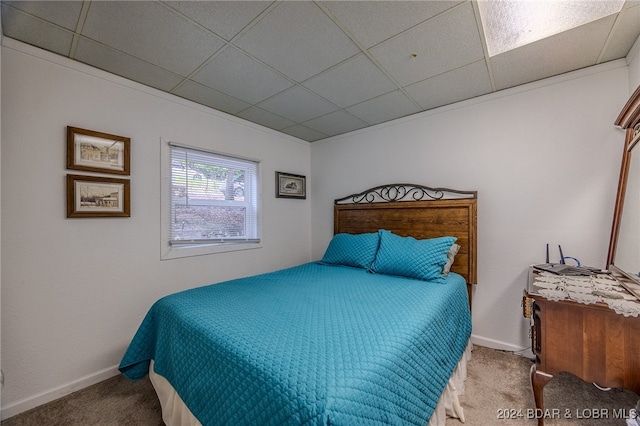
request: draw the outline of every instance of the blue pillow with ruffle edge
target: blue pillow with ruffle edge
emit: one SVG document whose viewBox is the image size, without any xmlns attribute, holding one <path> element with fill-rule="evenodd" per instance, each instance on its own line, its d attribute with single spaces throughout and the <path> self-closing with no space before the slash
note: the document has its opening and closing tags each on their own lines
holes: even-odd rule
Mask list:
<svg viewBox="0 0 640 426">
<path fill-rule="evenodd" d="M 448 236 L 419 240 L 412 237 L 403 237 L 386 230 L 378 231 L 380 238 L 379 248 L 370 271 L 374 273 L 407 277 L 428 281 L 443 281 L 442 270 L 447 261 L 447 254 L 457 238 Z"/>
</svg>

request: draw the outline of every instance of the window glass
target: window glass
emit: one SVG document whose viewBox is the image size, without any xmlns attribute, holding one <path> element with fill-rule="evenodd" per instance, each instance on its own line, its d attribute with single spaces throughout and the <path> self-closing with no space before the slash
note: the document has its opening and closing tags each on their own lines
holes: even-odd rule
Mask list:
<svg viewBox="0 0 640 426">
<path fill-rule="evenodd" d="M 260 242 L 257 187 L 258 173 L 258 162 L 190 148 L 168 143 L 170 170 L 168 180 L 170 184 L 170 204 L 163 214 L 168 215 L 165 243 L 172 247 L 207 246 L 254 245 Z"/>
</svg>

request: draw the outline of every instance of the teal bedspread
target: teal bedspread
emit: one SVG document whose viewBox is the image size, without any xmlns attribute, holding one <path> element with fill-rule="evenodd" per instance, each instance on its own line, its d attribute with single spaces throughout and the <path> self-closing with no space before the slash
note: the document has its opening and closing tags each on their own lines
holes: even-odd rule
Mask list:
<svg viewBox="0 0 640 426">
<path fill-rule="evenodd" d="M 466 347 L 472 331 L 465 280 L 452 272 L 443 284 L 369 273 L 362 269 L 309 263 L 293 268 L 184 291 L 162 298 L 152 306 L 135 335 L 120 364 L 120 371 L 131 380 L 142 379 L 148 372 L 150 360 L 154 359 L 154 370 L 169 381 L 195 416 L 206 426 L 215 425 L 426 425 L 449 378 Z"/>
</svg>

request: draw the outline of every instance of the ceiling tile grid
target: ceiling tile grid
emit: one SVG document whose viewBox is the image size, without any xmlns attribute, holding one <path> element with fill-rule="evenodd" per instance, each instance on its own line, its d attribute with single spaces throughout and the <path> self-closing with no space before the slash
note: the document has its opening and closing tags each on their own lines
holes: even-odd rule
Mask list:
<svg viewBox="0 0 640 426">
<path fill-rule="evenodd" d="M 75 59 L 81 62 L 91 65 L 95 67 L 143 84 L 165 91 L 169 91 L 180 83 L 183 79 L 182 77 L 165 69 L 112 48 L 85 38 L 80 37 L 77 42 L 75 52 Z"/>
<path fill-rule="evenodd" d="M 341 107 L 346 107 L 397 89 L 396 84 L 391 80 L 364 54 L 360 54 L 306 81 L 303 85 L 328 100 Z"/>
<path fill-rule="evenodd" d="M 90 5 L 81 33 L 86 37 L 124 52 L 183 76 L 187 76 L 225 44 L 219 38 L 194 23 L 173 12 L 162 4 L 150 1 L 132 1 L 128 2 L 108 1 L 93 1 Z"/>
<path fill-rule="evenodd" d="M 363 128 L 368 126 L 368 124 L 362 120 L 345 111 L 339 110 L 328 114 L 308 121 L 304 123 L 305 126 L 318 131 L 329 136 L 345 133 Z"/>
<path fill-rule="evenodd" d="M 423 110 L 426 110 L 483 95 L 492 92 L 490 77 L 485 60 L 481 60 L 476 62 L 433 77 L 411 85 L 406 87 L 406 91 L 420 104 Z"/>
<path fill-rule="evenodd" d="M 375 58 L 388 70 L 398 83 L 405 86 L 482 59 L 484 55 L 473 9 L 471 3 L 465 3 L 449 10 L 436 17 L 370 49 Z"/>
<path fill-rule="evenodd" d="M 74 1 L 62 1 L 58 2 L 48 1 L 2 1 L 3 6 L 8 6 L 3 12 L 10 9 L 15 10 L 19 10 L 31 16 L 37 17 L 50 23 L 72 31 L 76 30 L 77 25 L 83 6 L 82 2 Z M 10 18 L 7 22 L 11 22 Z"/>
<path fill-rule="evenodd" d="M 301 139 L 311 142 L 323 139 L 329 136 L 322 133 L 299 124 L 283 129 L 282 132 Z"/>
<path fill-rule="evenodd" d="M 549 74 L 556 75 L 589 66 L 595 64 L 606 41 L 606 37 L 613 25 L 615 17 L 611 16 L 599 20 L 495 56 L 491 60 L 497 90 L 515 86 L 544 78 Z"/>
<path fill-rule="evenodd" d="M 3 3 L 1 8 L 3 32 L 4 34 L 21 41 L 64 56 L 68 56 L 70 51 L 73 38 L 73 32 L 52 22 L 42 19 L 36 17 L 19 9 L 11 7 Z"/>
<path fill-rule="evenodd" d="M 636 0 L 632 2 L 628 2 L 629 8 L 619 15 L 615 22 L 616 27 L 612 32 L 607 49 L 604 51 L 600 61 L 605 62 L 625 57 L 632 47 L 634 42 L 637 37 L 638 31 L 640 27 L 640 0 Z M 635 6 L 631 7 L 632 3 Z"/>
<path fill-rule="evenodd" d="M 295 122 L 262 109 L 254 106 L 252 106 L 236 114 L 241 118 L 264 126 L 276 130 L 280 130 L 295 125 Z"/>
<path fill-rule="evenodd" d="M 265 101 L 258 104 L 259 107 L 273 113 L 290 119 L 295 122 L 300 123 L 334 111 L 339 108 L 320 96 L 313 93 L 307 89 L 301 86 L 296 86 L 270 98 Z"/>
<path fill-rule="evenodd" d="M 234 115 L 251 106 L 247 103 L 210 88 L 191 81 L 187 80 L 172 92 L 177 95 L 193 101 L 200 104 Z"/>
<path fill-rule="evenodd" d="M 332 1 L 322 2 L 358 40 L 366 48 L 370 48 L 386 40 L 426 21 L 457 5 L 463 1 L 444 0 L 446 1 Z"/>
<path fill-rule="evenodd" d="M 402 90 L 397 90 L 346 108 L 346 110 L 372 125 L 378 124 L 420 112 L 421 110 L 415 102 L 411 99 Z"/>
<path fill-rule="evenodd" d="M 358 53 L 359 49 L 353 42 L 315 3 L 306 1 L 289 1 L 281 4 L 264 17 L 236 41 L 235 45 L 296 81 L 301 82 Z"/>
<path fill-rule="evenodd" d="M 370 1 L 112 1 L 108 0 L 30 1 L 2 1 L 2 26 L 4 35 L 123 77 L 310 142 L 393 120 L 398 118 L 626 56 L 640 34 L 640 0 L 626 0 L 620 12 L 490 58 L 476 0 Z"/>
<path fill-rule="evenodd" d="M 222 38 L 228 41 L 237 35 L 255 19 L 269 7 L 270 2 L 266 1 L 224 1 L 216 2 L 214 14 L 210 5 L 205 1 L 168 1 L 166 4 L 213 32 Z"/>
<path fill-rule="evenodd" d="M 228 47 L 193 75 L 191 79 L 211 88 L 224 92 L 252 104 L 258 103 L 293 86 L 294 83 L 234 47 Z"/>
</svg>

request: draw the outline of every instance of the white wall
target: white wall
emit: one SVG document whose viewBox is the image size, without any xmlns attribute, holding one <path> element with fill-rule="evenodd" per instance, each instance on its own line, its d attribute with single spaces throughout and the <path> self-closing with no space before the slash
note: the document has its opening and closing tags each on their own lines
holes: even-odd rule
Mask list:
<svg viewBox="0 0 640 426">
<path fill-rule="evenodd" d="M 180 290 L 303 263 L 310 260 L 310 201 L 275 199 L 275 170 L 310 175 L 310 148 L 308 143 L 252 124 L 5 38 L 2 50 L 2 277 L 2 365 L 6 378 L 2 401 L 4 418 L 115 374 L 117 364 L 148 308 L 159 297 Z M 160 261 L 160 138 L 262 160 L 263 249 Z M 66 129 L 68 125 L 131 137 L 131 218 L 65 219 Z"/>
<path fill-rule="evenodd" d="M 332 199 L 380 184 L 403 181 L 479 191 L 479 281 L 474 300 L 474 338 L 484 345 L 516 350 L 529 345 L 520 305 L 527 264 L 542 261 L 545 243 L 562 244 L 566 254 L 580 258 L 584 263 L 601 266 L 605 263 L 623 136 L 612 124 L 632 89 L 640 83 L 640 54 L 628 58 L 629 64 L 619 61 L 472 100 L 312 144 L 271 131 L 5 38 L 2 50 L 1 194 L 2 368 L 7 375 L 1 401 L 4 418 L 115 374 L 117 363 L 148 307 L 159 297 L 178 290 L 301 263 L 321 256 L 332 234 Z M 160 137 L 229 153 L 262 159 L 264 229 L 262 249 L 160 262 Z M 128 219 L 65 219 L 65 132 L 67 124 L 132 137 L 132 217 Z M 274 199 L 274 170 L 282 170 L 310 176 L 308 201 Z"/>
<path fill-rule="evenodd" d="M 626 58 L 629 68 L 629 77 L 630 93 L 633 93 L 640 85 L 640 38 L 639 36 L 632 48 L 628 54 Z"/>
<path fill-rule="evenodd" d="M 635 153 L 631 158 L 631 162 L 629 166 L 629 178 L 627 184 L 626 193 L 621 221 L 621 231 L 618 238 L 617 249 L 615 256 L 615 265 L 626 271 L 634 272 L 640 262 L 640 248 L 637 243 L 640 233 L 640 181 L 631 178 L 638 175 L 640 170 L 640 157 Z M 640 38 L 639 36 L 626 58 L 629 69 L 629 89 L 631 95 L 640 85 Z"/>
<path fill-rule="evenodd" d="M 624 60 L 614 62 L 453 105 L 356 132 L 313 143 L 311 149 L 313 190 L 312 195 L 312 257 L 321 257 L 332 233 L 332 213 L 327 207 L 333 199 L 386 183 L 409 182 L 430 186 L 479 191 L 478 208 L 478 281 L 473 304 L 474 340 L 483 345 L 516 351 L 531 345 L 520 305 L 528 265 L 544 261 L 545 244 L 549 243 L 556 258 L 558 244 L 562 244 L 564 254 L 578 258 L 585 264 L 604 267 L 607 252 L 624 135 L 613 123 L 629 96 L 628 69 Z"/>
<path fill-rule="evenodd" d="M 2 401 L 3 375 L 2 365 L 1 358 L 1 312 L 1 295 L 0 297 L 0 401 Z M 2 115 L 1 112 L 1 104 L 0 106 L 0 152 L 1 150 L 2 143 L 1 128 Z M 0 13 L 0 44 L 4 37 L 2 32 L 1 15 L 1 10 Z M 2 263 L 1 258 L 1 244 L 0 246 L 0 295 L 1 293 L 1 275 L 1 267 Z M 1 188 L 0 190 L 0 225 L 1 223 Z M 1 76 L 1 54 L 0 57 L 0 83 L 2 79 Z M 0 176 L 1 174 L 1 155 L 0 157 Z M 1 98 L 1 84 L 0 86 L 0 100 Z M 1 238 L 1 224 L 0 226 L 0 240 Z"/>
</svg>

